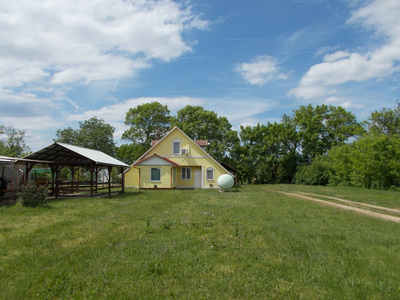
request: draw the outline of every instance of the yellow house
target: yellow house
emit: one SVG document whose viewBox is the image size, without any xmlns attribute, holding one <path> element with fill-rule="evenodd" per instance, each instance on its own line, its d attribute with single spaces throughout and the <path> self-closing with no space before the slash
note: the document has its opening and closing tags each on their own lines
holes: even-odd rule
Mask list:
<svg viewBox="0 0 400 300">
<path fill-rule="evenodd" d="M 206 141 L 194 141 L 190 138 L 181 130 L 177 127 L 175 127 L 158 141 L 153 141 L 151 148 L 132 164 L 130 169 L 125 174 L 125 186 L 143 189 L 163 189 L 186 188 L 218 188 L 217 180 L 219 176 L 230 173 L 215 160 L 205 151 Z"/>
</svg>

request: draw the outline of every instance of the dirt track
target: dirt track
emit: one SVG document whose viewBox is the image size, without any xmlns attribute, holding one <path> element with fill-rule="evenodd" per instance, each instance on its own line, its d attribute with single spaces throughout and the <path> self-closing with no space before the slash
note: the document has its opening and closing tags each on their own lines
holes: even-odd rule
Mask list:
<svg viewBox="0 0 400 300">
<path fill-rule="evenodd" d="M 351 206 L 344 205 L 327 201 L 322 200 L 299 194 L 295 193 L 290 193 L 271 189 L 271 191 L 284 194 L 293 197 L 301 199 L 307 200 L 334 207 L 338 208 L 357 212 L 366 215 L 386 220 L 395 222 L 400 223 L 400 217 L 397 217 L 376 212 Z M 304 194 L 327 198 L 343 202 L 347 204 L 353 205 L 355 204 L 376 209 L 389 211 L 396 213 L 400 213 L 400 211 L 396 209 L 392 209 L 384 207 L 357 202 L 347 200 L 338 198 L 325 196 L 306 193 L 301 193 Z M 302 192 L 297 192 L 300 193 Z"/>
</svg>

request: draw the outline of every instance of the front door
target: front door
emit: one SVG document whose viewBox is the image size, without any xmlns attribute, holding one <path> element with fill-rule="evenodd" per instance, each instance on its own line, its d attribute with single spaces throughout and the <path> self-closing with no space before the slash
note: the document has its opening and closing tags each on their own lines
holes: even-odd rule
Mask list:
<svg viewBox="0 0 400 300">
<path fill-rule="evenodd" d="M 195 169 L 194 172 L 194 188 L 202 188 L 202 178 L 201 169 Z"/>
</svg>

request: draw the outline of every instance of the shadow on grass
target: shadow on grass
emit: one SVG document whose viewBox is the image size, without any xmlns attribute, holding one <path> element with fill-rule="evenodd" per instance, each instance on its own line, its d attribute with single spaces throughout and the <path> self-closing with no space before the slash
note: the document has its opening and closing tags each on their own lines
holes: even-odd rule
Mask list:
<svg viewBox="0 0 400 300">
<path fill-rule="evenodd" d="M 116 195 L 106 196 L 107 198 L 114 199 L 116 198 L 123 199 L 130 197 L 135 196 L 141 195 L 143 192 L 139 190 L 131 190 L 133 191 L 128 191 L 124 193 L 120 193 Z"/>
<path fill-rule="evenodd" d="M 0 199 L 0 207 L 2 206 L 6 207 L 10 207 L 18 203 L 18 201 L 17 200 L 5 199 Z"/>
<path fill-rule="evenodd" d="M 64 201 L 80 199 L 81 200 L 89 201 L 97 199 L 108 199 L 112 200 L 117 199 L 124 199 L 128 197 L 137 196 L 141 194 L 143 192 L 139 191 L 128 191 L 130 192 L 122 193 L 113 193 L 110 195 L 106 194 L 100 195 L 93 195 L 93 197 L 90 197 L 90 195 L 84 194 L 85 195 L 80 194 L 64 196 L 62 195 L 57 198 L 51 197 L 50 197 L 46 200 L 50 203 L 64 202 Z"/>
<path fill-rule="evenodd" d="M 49 203 L 45 204 L 33 205 L 28 205 L 24 206 L 20 204 L 18 200 L 14 200 L 9 199 L 5 200 L 1 200 L 0 203 L 0 207 L 4 207 L 9 208 L 18 207 L 22 209 L 23 208 L 34 208 L 47 209 L 51 209 L 51 205 L 50 207 Z"/>
</svg>

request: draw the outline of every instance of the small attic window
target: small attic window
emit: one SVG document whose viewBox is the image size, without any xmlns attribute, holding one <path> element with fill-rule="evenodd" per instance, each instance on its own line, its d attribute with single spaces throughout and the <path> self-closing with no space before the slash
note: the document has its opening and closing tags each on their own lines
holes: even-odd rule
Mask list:
<svg viewBox="0 0 400 300">
<path fill-rule="evenodd" d="M 174 139 L 172 143 L 173 145 L 172 144 L 173 151 L 172 151 L 174 155 L 179 155 L 181 150 L 181 143 L 179 139 Z"/>
<path fill-rule="evenodd" d="M 211 167 L 210 167 L 206 169 L 206 180 L 214 180 L 214 169 Z"/>
</svg>

